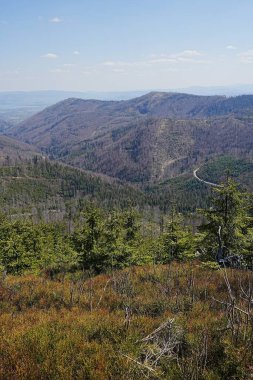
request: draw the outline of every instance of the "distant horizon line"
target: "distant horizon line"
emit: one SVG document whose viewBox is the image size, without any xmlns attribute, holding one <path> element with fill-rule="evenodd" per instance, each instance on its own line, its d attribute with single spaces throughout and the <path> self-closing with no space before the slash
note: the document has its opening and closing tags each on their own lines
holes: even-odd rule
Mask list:
<svg viewBox="0 0 253 380">
<path fill-rule="evenodd" d="M 213 90 L 218 89 L 222 90 L 223 89 L 230 89 L 230 90 L 251 87 L 253 92 L 253 83 L 246 83 L 248 84 L 243 84 L 221 85 L 196 85 L 184 87 L 172 88 L 153 88 L 147 89 L 115 90 L 86 90 L 64 89 L 22 89 L 10 90 L 0 89 L 0 93 L 28 93 L 41 92 L 39 93 L 46 92 L 60 92 L 65 93 L 63 92 L 78 93 L 102 93 L 106 94 L 115 93 L 138 93 L 161 92 L 177 92 L 193 90 L 203 90 L 207 89 Z"/>
</svg>

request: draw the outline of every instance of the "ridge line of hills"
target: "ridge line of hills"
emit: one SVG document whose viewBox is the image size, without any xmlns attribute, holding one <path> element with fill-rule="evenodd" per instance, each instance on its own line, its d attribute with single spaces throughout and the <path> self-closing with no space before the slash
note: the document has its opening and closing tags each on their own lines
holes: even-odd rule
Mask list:
<svg viewBox="0 0 253 380">
<path fill-rule="evenodd" d="M 253 95 L 243 95 L 229 98 L 222 96 L 202 96 L 176 93 L 152 92 L 137 98 L 121 101 L 113 101 L 89 100 L 70 98 L 49 107 L 14 127 L 7 129 L 5 133 L 26 143 L 32 144 L 40 151 L 52 158 L 83 169 L 117 178 L 126 181 L 139 184 L 154 183 L 178 176 L 179 174 L 192 172 L 193 166 L 222 155 L 232 154 L 239 158 L 252 159 L 251 152 L 253 148 L 252 130 L 253 126 Z"/>
<path fill-rule="evenodd" d="M 192 211 L 206 203 L 207 186 L 196 181 L 192 174 L 194 168 L 201 167 L 204 177 L 216 182 L 221 180 L 228 167 L 238 180 L 249 189 L 253 190 L 253 155 L 253 96 L 241 96 L 233 98 L 218 96 L 196 96 L 186 94 L 162 93 L 153 92 L 131 100 L 117 101 L 86 100 L 73 98 L 67 99 L 47 108 L 16 126 L 11 126 L 5 130 L 6 135 L 0 136 L 0 163 L 5 167 L 14 166 L 14 175 L 2 175 L 2 201 L 20 207 L 31 202 L 40 202 L 57 194 L 65 200 L 71 195 L 82 194 L 86 197 L 93 197 L 96 191 L 101 203 L 108 196 L 111 204 L 127 203 L 127 197 L 135 204 L 148 204 L 166 208 L 173 198 L 182 210 Z M 43 164 L 43 157 L 49 158 L 46 172 L 44 168 L 39 190 L 36 179 L 20 178 L 17 188 L 17 178 L 24 171 L 28 177 L 33 177 L 33 170 L 26 162 L 32 162 L 35 155 Z M 58 177 L 62 180 L 60 185 L 53 180 Z M 99 187 L 104 191 L 102 195 Z"/>
</svg>

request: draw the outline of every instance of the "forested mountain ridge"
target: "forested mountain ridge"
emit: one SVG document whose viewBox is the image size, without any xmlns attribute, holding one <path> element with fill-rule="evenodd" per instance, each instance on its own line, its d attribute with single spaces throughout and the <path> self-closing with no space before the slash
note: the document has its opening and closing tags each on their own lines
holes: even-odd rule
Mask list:
<svg viewBox="0 0 253 380">
<path fill-rule="evenodd" d="M 98 176 L 80 169 L 70 167 L 47 159 L 39 156 L 34 156 L 32 159 L 17 161 L 15 165 L 9 166 L 5 165 L 0 168 L 0 205 L 2 210 L 14 217 L 27 217 L 31 218 L 35 221 L 42 219 L 48 221 L 65 219 L 71 213 L 72 217 L 88 202 L 92 202 L 105 208 L 115 208 L 122 209 L 133 206 L 143 208 L 156 205 L 159 203 L 155 196 L 146 195 L 140 190 L 132 186 L 115 179 L 108 178 L 104 176 Z"/>
<path fill-rule="evenodd" d="M 201 164 L 205 161 L 218 155 L 233 154 L 239 157 L 248 158 L 253 148 L 252 130 L 253 126 L 253 96 L 249 95 L 228 98 L 220 96 L 201 96 L 182 94 L 154 92 L 134 99 L 125 101 L 107 101 L 75 99 L 68 99 L 48 108 L 17 126 L 6 131 L 16 137 L 33 144 L 54 159 L 60 159 L 72 165 L 125 180 L 139 183 L 156 182 L 185 173 L 189 173 L 195 165 Z"/>
<path fill-rule="evenodd" d="M 29 144 L 25 143 L 21 141 L 4 135 L 0 135 L 0 164 L 3 165 L 8 165 L 17 163 L 27 159 L 30 159 L 36 155 L 40 156 L 39 149 Z"/>
<path fill-rule="evenodd" d="M 198 171 L 198 175 L 204 180 L 213 182 L 218 183 L 222 183 L 226 182 L 228 177 L 233 178 L 238 183 L 244 187 L 249 191 L 253 192 L 253 180 L 252 182 L 253 174 L 253 162 L 249 160 L 240 159 L 235 157 L 231 155 L 226 155 L 217 157 L 213 160 L 206 163 L 200 167 Z"/>
</svg>

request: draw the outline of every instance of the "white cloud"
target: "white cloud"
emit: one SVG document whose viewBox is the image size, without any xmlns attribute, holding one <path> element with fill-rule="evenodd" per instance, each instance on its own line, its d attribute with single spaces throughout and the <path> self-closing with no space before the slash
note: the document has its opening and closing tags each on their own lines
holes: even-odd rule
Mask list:
<svg viewBox="0 0 253 380">
<path fill-rule="evenodd" d="M 64 73 L 70 73 L 75 71 L 71 70 L 74 67 L 76 67 L 76 64 L 66 63 L 64 64 L 62 64 L 57 67 L 53 68 L 48 71 L 51 73 L 55 73 L 59 74 Z"/>
<path fill-rule="evenodd" d="M 57 59 L 58 57 L 58 55 L 54 53 L 47 53 L 41 56 L 42 58 L 53 59 Z"/>
<path fill-rule="evenodd" d="M 211 62 L 210 60 L 205 58 L 205 54 L 204 53 L 197 50 L 188 49 L 190 50 L 185 50 L 178 53 L 168 54 L 163 54 L 159 56 L 154 56 L 153 54 L 154 59 L 150 60 L 150 63 L 157 64 L 178 64 L 182 63 L 203 64 L 210 64 Z"/>
<path fill-rule="evenodd" d="M 101 63 L 100 65 L 108 68 L 115 72 L 119 72 L 127 68 L 137 68 L 135 69 L 151 68 L 155 67 L 164 69 L 169 66 L 173 66 L 186 63 L 199 64 L 210 64 L 212 61 L 202 58 L 205 56 L 202 52 L 195 50 L 184 50 L 184 51 L 177 53 L 166 54 L 162 54 L 158 55 L 154 54 L 150 56 L 145 60 L 135 61 L 118 61 L 108 60 Z"/>
<path fill-rule="evenodd" d="M 115 61 L 109 60 L 101 63 L 100 66 L 102 66 L 110 68 L 113 70 L 120 68 L 120 69 L 128 67 L 129 68 L 133 67 L 132 68 L 136 67 L 136 68 L 150 65 L 150 62 L 148 61 Z"/>
<path fill-rule="evenodd" d="M 176 63 L 177 61 L 176 59 L 169 56 L 160 55 L 162 56 L 155 58 L 154 58 L 150 60 L 149 61 L 150 64 L 161 64 L 172 63 Z"/>
<path fill-rule="evenodd" d="M 55 68 L 57 69 L 51 69 L 50 72 L 53 73 L 67 73 L 70 71 L 65 69 L 59 68 Z"/>
<path fill-rule="evenodd" d="M 174 55 L 176 57 L 198 57 L 203 56 L 203 53 L 199 52 L 201 51 L 194 50 L 188 49 L 190 50 L 185 50 L 179 53 Z"/>
<path fill-rule="evenodd" d="M 231 50 L 235 50 L 238 48 L 236 46 L 232 45 L 228 45 L 227 44 L 226 49 Z"/>
<path fill-rule="evenodd" d="M 239 54 L 238 53 L 239 60 L 240 58 L 241 63 L 248 64 L 253 63 L 253 49 L 250 49 L 250 50 L 243 52 Z"/>
<path fill-rule="evenodd" d="M 56 16 L 57 17 L 54 17 L 48 21 L 52 22 L 50 23 L 58 23 L 56 24 L 61 23 L 63 22 L 63 19 L 60 18 Z"/>
<path fill-rule="evenodd" d="M 203 53 L 197 50 L 193 50 L 189 49 L 190 50 L 185 50 L 181 52 L 177 53 L 169 54 L 163 54 L 159 56 L 153 56 L 154 58 L 149 62 L 152 63 L 176 63 L 183 62 L 202 63 L 206 63 L 208 62 L 199 57 L 203 57 Z"/>
<path fill-rule="evenodd" d="M 178 62 L 186 63 L 203 64 L 209 64 L 212 62 L 209 60 L 203 59 L 199 59 L 183 57 L 178 57 Z"/>
<path fill-rule="evenodd" d="M 118 64 L 119 64 L 119 62 L 111 61 L 106 61 L 101 63 L 103 64 L 101 65 L 106 66 L 112 66 L 110 67 L 115 66 Z"/>
<path fill-rule="evenodd" d="M 77 50 L 76 50 L 72 53 L 75 55 L 80 55 L 80 52 Z"/>
</svg>

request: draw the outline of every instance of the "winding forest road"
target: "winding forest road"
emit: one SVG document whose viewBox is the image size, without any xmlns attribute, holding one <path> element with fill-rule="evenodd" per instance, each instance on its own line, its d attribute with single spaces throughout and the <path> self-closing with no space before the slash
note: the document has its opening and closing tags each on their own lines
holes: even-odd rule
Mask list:
<svg viewBox="0 0 253 380">
<path fill-rule="evenodd" d="M 210 186 L 217 187 L 223 187 L 223 186 L 218 184 L 207 181 L 204 180 L 199 177 L 198 177 L 197 173 L 200 168 L 200 167 L 198 168 L 193 171 L 193 175 L 197 180 Z"/>
</svg>

